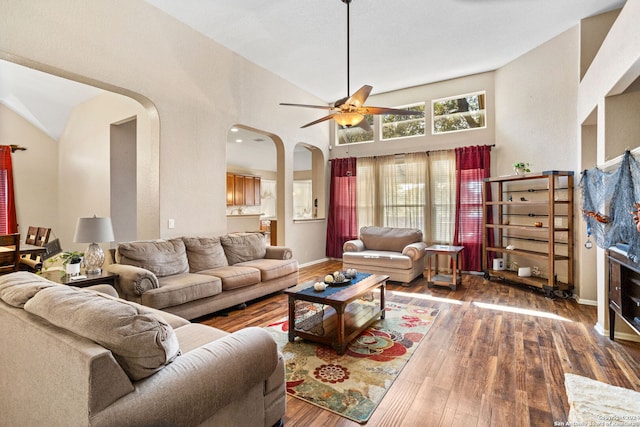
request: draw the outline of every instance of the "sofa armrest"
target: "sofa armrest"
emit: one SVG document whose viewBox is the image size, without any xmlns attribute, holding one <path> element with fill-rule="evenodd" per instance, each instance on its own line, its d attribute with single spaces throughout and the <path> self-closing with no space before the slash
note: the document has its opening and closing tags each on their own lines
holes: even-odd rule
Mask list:
<svg viewBox="0 0 640 427">
<path fill-rule="evenodd" d="M 119 276 L 117 280 L 119 290 L 126 295 L 133 296 L 137 296 L 142 295 L 145 291 L 159 287 L 159 283 L 155 274 L 150 271 L 140 267 L 120 264 L 111 264 L 105 267 L 107 271 L 117 274 Z"/>
<path fill-rule="evenodd" d="M 365 246 L 363 241 L 359 239 L 354 239 L 356 240 L 352 240 L 346 241 L 343 245 L 343 252 L 360 252 L 365 250 Z"/>
<path fill-rule="evenodd" d="M 417 261 L 424 257 L 426 255 L 426 251 L 427 245 L 423 242 L 417 242 L 408 245 L 403 249 L 402 254 L 409 256 L 412 260 Z"/>
<path fill-rule="evenodd" d="M 153 375 L 134 384 L 136 391 L 120 399 L 103 411 L 92 417 L 92 425 L 113 425 L 126 420 L 126 425 L 169 425 L 176 426 L 199 425 L 218 411 L 234 401 L 247 398 L 247 392 L 258 384 L 262 384 L 261 391 L 265 392 L 264 385 L 277 367 L 279 354 L 275 342 L 268 332 L 256 327 L 249 327 L 209 343 L 178 357 L 170 364 Z"/>
<path fill-rule="evenodd" d="M 267 246 L 266 249 L 265 259 L 273 259 L 286 260 L 292 258 L 292 250 L 289 248 L 281 246 Z"/>
</svg>

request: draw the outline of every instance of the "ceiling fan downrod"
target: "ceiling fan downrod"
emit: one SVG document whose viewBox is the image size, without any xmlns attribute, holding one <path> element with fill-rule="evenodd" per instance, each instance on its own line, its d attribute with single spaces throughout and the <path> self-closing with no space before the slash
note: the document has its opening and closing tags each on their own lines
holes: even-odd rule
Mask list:
<svg viewBox="0 0 640 427">
<path fill-rule="evenodd" d="M 350 4 L 352 0 L 340 0 L 347 5 L 347 97 L 349 97 L 351 93 L 350 90 Z"/>
</svg>

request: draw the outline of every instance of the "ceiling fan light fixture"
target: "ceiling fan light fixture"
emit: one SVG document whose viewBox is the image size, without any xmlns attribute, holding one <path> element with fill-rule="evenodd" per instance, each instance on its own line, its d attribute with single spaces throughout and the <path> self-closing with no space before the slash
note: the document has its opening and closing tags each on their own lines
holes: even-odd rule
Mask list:
<svg viewBox="0 0 640 427">
<path fill-rule="evenodd" d="M 358 125 L 364 118 L 364 116 L 358 113 L 346 112 L 348 113 L 342 113 L 335 115 L 333 119 L 340 125 L 343 127 L 352 127 Z"/>
</svg>

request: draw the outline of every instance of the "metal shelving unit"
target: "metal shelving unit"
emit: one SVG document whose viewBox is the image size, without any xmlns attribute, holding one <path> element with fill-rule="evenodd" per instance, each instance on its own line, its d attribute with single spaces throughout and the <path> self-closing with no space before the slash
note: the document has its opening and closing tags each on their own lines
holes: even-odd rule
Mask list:
<svg viewBox="0 0 640 427">
<path fill-rule="evenodd" d="M 562 291 L 565 296 L 571 296 L 574 286 L 573 171 L 543 171 L 545 172 L 485 178 L 483 189 L 483 263 L 486 280 L 494 278 L 535 287 L 543 290 L 547 296 L 553 296 L 556 291 Z M 538 269 L 540 276 L 520 277 L 515 266 L 521 263 L 540 264 Z M 504 270 L 493 270 L 490 264 L 495 257 L 502 258 L 512 267 Z M 490 187 L 495 200 L 488 201 L 487 192 Z M 494 244 L 490 245 L 489 235 L 494 235 Z M 565 280 L 558 280 L 559 272 Z"/>
</svg>

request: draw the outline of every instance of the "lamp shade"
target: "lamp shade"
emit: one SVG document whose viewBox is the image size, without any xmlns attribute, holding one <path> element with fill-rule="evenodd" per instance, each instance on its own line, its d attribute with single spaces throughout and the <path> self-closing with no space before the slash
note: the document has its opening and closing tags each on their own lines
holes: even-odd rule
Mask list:
<svg viewBox="0 0 640 427">
<path fill-rule="evenodd" d="M 355 126 L 361 122 L 364 118 L 364 116 L 360 114 L 356 113 L 348 112 L 343 113 L 339 113 L 334 116 L 334 120 L 339 124 L 344 127 L 350 127 Z"/>
<path fill-rule="evenodd" d="M 115 240 L 111 220 L 109 217 L 95 217 L 78 218 L 74 239 L 74 242 L 79 243 L 94 243 L 111 242 Z"/>
</svg>

